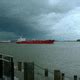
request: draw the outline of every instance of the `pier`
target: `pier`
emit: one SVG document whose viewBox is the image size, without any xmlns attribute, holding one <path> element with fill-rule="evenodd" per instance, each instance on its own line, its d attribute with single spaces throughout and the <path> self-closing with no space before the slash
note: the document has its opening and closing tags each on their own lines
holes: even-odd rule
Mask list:
<svg viewBox="0 0 80 80">
<path fill-rule="evenodd" d="M 13 58 L 14 60 L 14 58 L 8 55 L 4 55 L 0 54 L 0 80 L 4 80 L 2 79 L 6 80 L 11 79 L 9 80 L 17 80 L 17 79 L 22 80 L 66 80 L 67 77 L 67 80 L 80 80 L 80 77 L 79 77 L 76 75 L 73 76 L 73 78 L 69 76 L 66 76 L 66 74 L 59 70 L 50 70 L 47 68 L 41 67 L 40 65 L 36 64 L 33 62 L 17 62 L 17 64 L 14 64 Z M 15 75 L 17 72 L 18 74 L 18 75 Z M 22 77 L 22 79 L 20 79 L 20 76 Z M 19 75 L 21 73 L 23 74 L 21 75 Z M 16 76 L 18 77 L 15 79 Z M 21 76 L 23 75 L 23 77 Z"/>
</svg>

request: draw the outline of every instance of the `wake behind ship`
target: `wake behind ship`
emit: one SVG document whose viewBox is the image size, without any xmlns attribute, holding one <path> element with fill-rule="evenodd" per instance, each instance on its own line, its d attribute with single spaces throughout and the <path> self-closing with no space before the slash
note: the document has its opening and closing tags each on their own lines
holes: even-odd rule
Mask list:
<svg viewBox="0 0 80 80">
<path fill-rule="evenodd" d="M 24 38 L 20 37 L 16 42 L 18 44 L 53 44 L 55 40 L 27 40 Z"/>
</svg>

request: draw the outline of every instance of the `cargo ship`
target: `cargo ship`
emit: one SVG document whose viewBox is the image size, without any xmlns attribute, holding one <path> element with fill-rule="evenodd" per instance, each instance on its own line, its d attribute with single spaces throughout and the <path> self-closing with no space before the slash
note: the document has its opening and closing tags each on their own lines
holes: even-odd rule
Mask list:
<svg viewBox="0 0 80 80">
<path fill-rule="evenodd" d="M 18 44 L 52 44 L 56 41 L 54 40 L 27 40 L 24 38 L 20 37 L 16 42 Z"/>
</svg>

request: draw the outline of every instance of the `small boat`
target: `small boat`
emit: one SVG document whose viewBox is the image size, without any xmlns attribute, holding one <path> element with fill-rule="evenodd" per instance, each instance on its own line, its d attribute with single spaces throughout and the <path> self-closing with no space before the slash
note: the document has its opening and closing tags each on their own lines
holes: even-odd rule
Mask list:
<svg viewBox="0 0 80 80">
<path fill-rule="evenodd" d="M 27 40 L 24 38 L 20 37 L 16 42 L 18 44 L 52 44 L 56 41 L 54 40 Z"/>
</svg>

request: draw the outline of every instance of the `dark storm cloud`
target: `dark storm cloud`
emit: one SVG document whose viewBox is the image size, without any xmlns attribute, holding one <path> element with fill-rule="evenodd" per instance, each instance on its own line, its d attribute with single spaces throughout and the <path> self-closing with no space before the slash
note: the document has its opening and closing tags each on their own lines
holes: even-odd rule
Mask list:
<svg viewBox="0 0 80 80">
<path fill-rule="evenodd" d="M 8 36 L 8 37 L 12 35 L 13 36 L 21 36 L 21 35 L 25 37 L 32 38 L 53 38 L 51 39 L 55 38 L 60 37 L 60 35 L 58 36 L 57 34 L 61 34 L 61 36 L 67 36 L 66 35 L 68 34 L 64 35 L 65 31 L 64 31 L 63 34 L 59 32 L 62 30 L 60 29 L 64 30 L 64 28 L 63 26 L 66 25 L 67 19 L 66 20 L 67 16 L 71 17 L 68 15 L 75 14 L 71 12 L 73 11 L 71 10 L 75 11 L 75 8 L 80 6 L 79 4 L 80 2 L 79 0 L 13 0 L 15 1 L 11 0 L 1 0 L 0 3 L 0 32 L 1 32 L 0 34 L 5 34 L 6 32 L 9 34 L 4 36 Z M 65 22 L 63 23 L 61 23 L 63 20 L 63 18 Z M 60 24 L 64 24 L 60 26 L 59 26 Z M 73 26 L 74 25 L 70 26 L 73 27 Z M 11 32 L 11 35 L 8 35 L 10 34 Z M 68 29 L 67 27 L 66 30 Z M 73 29 L 72 31 L 74 32 Z"/>
<path fill-rule="evenodd" d="M 35 14 L 33 14 L 35 12 L 33 10 L 33 13 L 32 13 L 32 9 L 29 15 L 28 13 L 30 11 L 26 10 L 29 11 L 27 12 L 22 9 L 22 12 L 21 10 L 20 12 L 21 8 L 19 10 L 19 4 L 18 7 L 18 12 L 16 8 L 12 7 L 11 7 L 10 3 L 8 6 L 8 3 L 4 2 L 3 1 L 3 5 L 4 3 L 7 5 L 2 6 L 4 5 L 1 6 L 0 13 L 0 31 L 3 32 L 1 31 L 8 32 L 12 32 L 19 36 L 25 36 L 30 37 L 31 36 L 32 37 L 43 34 L 45 32 L 40 33 L 40 32 L 35 30 L 34 27 L 35 26 L 33 22 L 32 24 L 29 20 L 29 18 L 33 15 Z M 25 18 L 26 16 L 25 22 L 23 18 Z M 16 5 L 17 7 L 17 3 L 15 3 Z"/>
<path fill-rule="evenodd" d="M 37 31 L 28 23 L 27 22 L 25 26 L 25 23 L 23 21 L 18 18 L 2 17 L 0 17 L 0 22 L 1 28 L 0 26 L 0 31 L 11 32 L 15 33 L 17 36 L 27 36 L 27 37 L 31 36 L 35 37 L 33 35 L 37 36 L 35 35 L 40 33 L 38 32 L 40 31 Z"/>
</svg>

